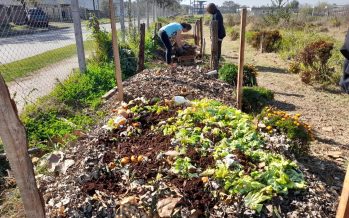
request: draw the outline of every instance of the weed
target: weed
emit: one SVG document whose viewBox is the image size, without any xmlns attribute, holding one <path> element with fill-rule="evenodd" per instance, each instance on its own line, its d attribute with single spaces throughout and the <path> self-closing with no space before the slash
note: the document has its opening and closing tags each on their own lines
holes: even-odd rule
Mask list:
<svg viewBox="0 0 349 218">
<path fill-rule="evenodd" d="M 219 79 L 220 79 L 234 86 L 236 86 L 237 82 L 238 68 L 238 66 L 234 64 L 224 64 L 219 70 Z M 243 81 L 243 85 L 246 86 L 256 86 L 257 84 L 257 79 L 256 77 L 257 73 L 255 67 L 251 65 L 246 65 L 244 66 L 243 75 L 244 73 Z"/>
</svg>

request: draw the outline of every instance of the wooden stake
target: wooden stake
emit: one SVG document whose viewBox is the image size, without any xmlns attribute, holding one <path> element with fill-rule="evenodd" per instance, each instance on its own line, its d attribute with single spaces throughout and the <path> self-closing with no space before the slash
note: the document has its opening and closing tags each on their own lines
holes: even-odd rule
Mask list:
<svg viewBox="0 0 349 218">
<path fill-rule="evenodd" d="M 201 47 L 200 52 L 200 56 L 203 57 L 203 56 L 204 50 L 203 52 L 204 44 L 203 46 L 204 42 L 203 29 L 203 19 L 201 16 L 200 21 L 200 45 Z"/>
<path fill-rule="evenodd" d="M 8 89 L 3 78 L 0 73 L 0 136 L 5 146 L 4 148 L 10 164 L 11 170 L 15 178 L 18 188 L 19 188 L 24 206 L 26 217 L 31 218 L 45 218 L 45 211 L 43 199 L 37 188 L 34 174 L 33 165 L 29 156 L 28 149 L 28 144 L 25 129 L 19 118 L 16 106 L 13 100 L 11 100 Z"/>
<path fill-rule="evenodd" d="M 144 70 L 144 66 L 145 50 L 145 25 L 143 22 L 140 26 L 140 39 L 139 50 L 138 67 L 138 72 L 140 72 Z"/>
<path fill-rule="evenodd" d="M 110 16 L 111 21 L 112 37 L 113 52 L 114 56 L 115 70 L 116 77 L 118 90 L 118 96 L 117 96 L 119 101 L 123 101 L 123 88 L 120 63 L 119 51 L 118 47 L 117 34 L 116 28 L 115 23 L 116 25 L 115 12 L 113 2 L 113 0 L 109 0 Z"/>
<path fill-rule="evenodd" d="M 343 187 L 339 203 L 337 211 L 336 218 L 345 218 L 349 217 L 349 165 L 348 165 L 345 178 L 343 185 Z"/>
<path fill-rule="evenodd" d="M 211 24 L 211 59 L 211 69 L 216 70 L 218 70 L 218 22 L 216 21 L 212 21 Z"/>
<path fill-rule="evenodd" d="M 237 86 L 237 107 L 240 111 L 242 108 L 242 101 L 243 93 L 242 89 L 243 83 L 243 73 L 244 61 L 245 41 L 246 20 L 247 14 L 247 10 L 248 9 L 244 8 L 241 13 L 241 22 L 240 41 L 239 61 L 238 71 Z"/>
</svg>

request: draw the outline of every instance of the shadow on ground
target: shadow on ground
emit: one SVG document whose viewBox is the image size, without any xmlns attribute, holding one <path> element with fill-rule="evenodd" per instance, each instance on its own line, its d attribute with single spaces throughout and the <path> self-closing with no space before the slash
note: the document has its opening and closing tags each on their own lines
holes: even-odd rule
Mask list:
<svg viewBox="0 0 349 218">
<path fill-rule="evenodd" d="M 274 94 L 288 96 L 297 97 L 302 98 L 306 96 L 298 94 L 290 93 L 276 92 L 274 92 Z"/>
<path fill-rule="evenodd" d="M 326 144 L 336 146 L 341 148 L 348 149 L 349 145 L 346 145 L 338 142 L 332 139 L 324 138 L 322 138 L 318 136 L 316 136 L 315 139 L 320 142 Z"/>
<path fill-rule="evenodd" d="M 281 74 L 285 74 L 288 72 L 284 69 L 275 67 L 257 66 L 256 67 L 258 72 L 268 72 Z"/>
<path fill-rule="evenodd" d="M 339 193 L 340 193 L 342 187 L 342 183 L 344 179 L 345 173 L 343 169 L 338 166 L 338 163 L 325 159 L 320 159 L 317 157 L 310 155 L 305 155 L 296 159 L 307 168 L 310 173 L 317 177 L 317 179 L 323 182 L 330 187 L 334 187 L 338 194 Z"/>
<path fill-rule="evenodd" d="M 294 104 L 290 104 L 290 103 L 283 102 L 276 100 L 275 100 L 271 102 L 271 105 L 278 108 L 278 109 L 286 111 L 295 111 L 296 107 Z"/>
</svg>

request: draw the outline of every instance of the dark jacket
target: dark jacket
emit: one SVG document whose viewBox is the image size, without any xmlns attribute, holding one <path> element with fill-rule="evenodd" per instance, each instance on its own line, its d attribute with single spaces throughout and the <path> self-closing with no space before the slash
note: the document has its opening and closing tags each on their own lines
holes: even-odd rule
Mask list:
<svg viewBox="0 0 349 218">
<path fill-rule="evenodd" d="M 223 39 L 226 35 L 225 27 L 224 26 L 223 17 L 221 13 L 217 8 L 216 11 L 213 15 L 212 17 L 212 21 L 218 21 L 218 37 L 219 39 Z"/>
<path fill-rule="evenodd" d="M 348 28 L 348 32 L 347 32 L 344 44 L 340 51 L 341 51 L 341 52 L 345 58 L 349 60 L 349 30 Z"/>
</svg>

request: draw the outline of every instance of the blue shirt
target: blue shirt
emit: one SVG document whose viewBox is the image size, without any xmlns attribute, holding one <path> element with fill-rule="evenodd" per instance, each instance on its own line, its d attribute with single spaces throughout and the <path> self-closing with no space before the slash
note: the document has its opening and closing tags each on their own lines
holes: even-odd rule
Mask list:
<svg viewBox="0 0 349 218">
<path fill-rule="evenodd" d="M 174 37 L 177 33 L 177 31 L 181 31 L 183 30 L 183 26 L 179 23 L 171 23 L 169 24 L 168 24 L 164 26 L 159 30 L 161 31 L 165 31 L 168 36 L 170 37 Z"/>
</svg>

